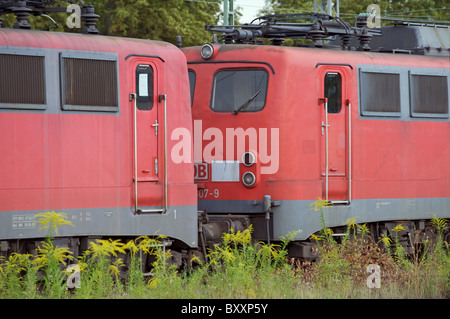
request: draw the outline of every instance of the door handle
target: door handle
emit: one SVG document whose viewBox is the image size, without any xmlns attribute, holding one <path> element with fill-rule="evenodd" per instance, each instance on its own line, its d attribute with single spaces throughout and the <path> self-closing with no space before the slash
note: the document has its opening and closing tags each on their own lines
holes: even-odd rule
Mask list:
<svg viewBox="0 0 450 319">
<path fill-rule="evenodd" d="M 324 129 L 325 127 L 329 127 L 331 125 L 326 125 L 323 120 L 321 124 L 322 130 L 322 135 L 324 135 Z"/>
<path fill-rule="evenodd" d="M 155 124 L 150 125 L 155 128 L 155 135 L 158 135 L 158 128 L 159 124 L 158 124 L 157 120 L 155 120 Z"/>
</svg>

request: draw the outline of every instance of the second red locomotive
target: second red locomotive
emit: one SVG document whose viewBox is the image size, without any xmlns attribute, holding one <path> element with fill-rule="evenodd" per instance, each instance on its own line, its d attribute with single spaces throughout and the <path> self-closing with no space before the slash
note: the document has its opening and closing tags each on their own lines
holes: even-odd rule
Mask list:
<svg viewBox="0 0 450 319">
<path fill-rule="evenodd" d="M 400 48 L 388 49 L 389 43 L 376 45 L 380 40 L 374 35 L 374 51 L 368 45 L 369 36 L 365 28 L 350 32 L 350 27 L 325 15 L 313 16 L 321 23 L 295 24 L 291 20 L 303 16 L 264 16 L 261 23 L 232 28 L 211 26 L 211 30 L 223 33 L 226 44 L 212 43 L 199 47 L 182 49 L 187 57 L 193 95 L 194 147 L 196 154 L 196 181 L 199 186 L 199 208 L 207 211 L 209 215 L 229 220 L 242 227 L 254 224 L 257 239 L 277 240 L 292 231 L 297 231 L 290 253 L 303 258 L 314 258 L 313 243 L 307 239 L 322 228 L 319 215 L 310 208 L 312 202 L 322 197 L 333 205 L 325 210 L 326 225 L 334 230 L 334 236 L 340 236 L 345 232 L 346 222 L 355 216 L 358 223 L 367 223 L 375 239 L 386 234 L 400 221 L 407 229 L 402 234 L 402 242 L 407 249 L 431 236 L 428 221 L 434 214 L 443 218 L 450 217 L 450 152 L 449 100 L 450 76 L 449 47 L 450 31 L 448 27 L 415 27 L 405 25 L 381 29 L 385 40 L 394 32 L 418 32 L 419 41 L 426 33 L 432 46 L 434 39 L 448 39 L 435 47 L 422 43 Z M 272 38 L 272 43 L 279 44 L 284 38 L 305 35 L 315 40 L 311 46 L 291 47 L 258 44 L 258 37 Z M 343 38 L 342 44 L 337 47 L 323 42 L 331 36 Z M 361 44 L 352 49 L 349 37 L 359 38 Z"/>
</svg>

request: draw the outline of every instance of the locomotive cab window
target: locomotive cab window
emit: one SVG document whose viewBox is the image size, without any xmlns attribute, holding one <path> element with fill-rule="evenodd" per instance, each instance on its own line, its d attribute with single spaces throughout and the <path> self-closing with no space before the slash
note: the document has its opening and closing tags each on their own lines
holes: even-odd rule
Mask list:
<svg viewBox="0 0 450 319">
<path fill-rule="evenodd" d="M 334 72 L 330 72 L 325 75 L 324 80 L 324 95 L 328 101 L 328 113 L 336 113 L 334 114 L 340 113 L 342 106 L 342 100 L 341 95 L 342 87 L 342 83 L 341 74 Z"/>
<path fill-rule="evenodd" d="M 45 109 L 46 105 L 46 94 L 44 64 L 45 56 L 31 55 L 7 54 L 0 54 L 0 108 L 38 109 Z"/>
<path fill-rule="evenodd" d="M 254 112 L 262 110 L 265 105 L 268 82 L 268 74 L 265 70 L 259 69 L 239 69 L 237 70 L 222 70 L 216 73 L 214 77 L 211 104 L 211 108 L 214 112 L 231 113 L 236 114 L 242 112 Z"/>
<path fill-rule="evenodd" d="M 89 111 L 119 111 L 119 98 L 117 58 L 115 55 L 111 55 L 103 54 L 99 56 L 86 53 L 61 53 L 62 110 Z"/>
<path fill-rule="evenodd" d="M 410 89 L 411 115 L 415 117 L 442 117 L 447 118 L 449 113 L 449 101 L 447 76 L 422 74 L 416 74 L 410 73 Z"/>
<path fill-rule="evenodd" d="M 153 109 L 153 68 L 149 65 L 139 65 L 136 69 L 136 88 L 137 98 L 136 102 L 138 110 L 145 110 L 145 111 Z"/>
</svg>

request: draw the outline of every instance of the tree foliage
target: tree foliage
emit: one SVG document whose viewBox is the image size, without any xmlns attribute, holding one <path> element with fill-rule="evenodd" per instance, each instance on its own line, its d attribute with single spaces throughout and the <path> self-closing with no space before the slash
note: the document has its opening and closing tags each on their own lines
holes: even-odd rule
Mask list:
<svg viewBox="0 0 450 319">
<path fill-rule="evenodd" d="M 219 18 L 220 12 L 220 2 L 214 1 L 195 1 L 173 0 L 101 0 L 97 1 L 96 10 L 102 17 L 99 26 L 103 34 L 110 35 L 161 40 L 174 43 L 177 35 L 183 36 L 183 45 L 186 46 L 201 44 L 211 39 L 211 34 L 205 30 L 204 24 L 216 24 Z"/>
<path fill-rule="evenodd" d="M 106 35 L 149 39 L 167 41 L 175 44 L 177 34 L 182 36 L 184 46 L 199 45 L 211 40 L 212 35 L 204 28 L 205 24 L 217 24 L 221 14 L 222 1 L 217 0 L 102 0 L 91 0 L 90 3 L 95 6 L 95 11 L 100 17 L 97 23 L 97 28 L 101 34 Z M 48 18 L 41 16 L 30 16 L 29 19 L 32 29 L 71 32 L 80 32 L 80 29 L 69 29 L 65 22 L 71 13 L 61 12 L 48 14 L 57 22 L 58 27 Z M 13 14 L 2 16 L 4 26 L 11 27 L 17 21 Z M 54 6 L 67 7 L 68 3 L 64 1 L 56 1 Z M 89 1 L 84 1 L 86 5 Z"/>
<path fill-rule="evenodd" d="M 405 19 L 410 19 L 450 21 L 450 7 L 447 0 L 358 0 L 339 0 L 339 6 L 340 16 L 345 19 L 350 19 L 361 13 L 367 12 L 367 7 L 371 4 L 377 4 L 380 8 L 382 17 Z M 304 1 L 290 0 L 267 0 L 264 9 L 259 13 L 264 14 L 281 14 L 305 12 L 313 12 L 313 0 Z"/>
<path fill-rule="evenodd" d="M 176 35 L 181 35 L 183 39 L 183 46 L 199 45 L 210 41 L 212 36 L 204 27 L 205 24 L 218 24 L 221 19 L 223 0 L 90 0 L 95 7 L 95 11 L 100 17 L 96 25 L 102 35 L 120 36 L 167 41 L 176 44 Z M 340 16 L 351 23 L 354 17 L 360 13 L 367 12 L 368 5 L 373 3 L 380 6 L 382 17 L 403 18 L 427 20 L 435 20 L 450 21 L 450 8 L 447 0 L 340 0 Z M 300 1 L 296 0 L 266 0 L 266 6 L 257 14 L 283 14 L 313 11 L 313 0 Z M 33 29 L 72 32 L 80 32 L 80 29 L 71 29 L 67 27 L 66 21 L 70 13 L 62 12 L 49 14 L 57 24 L 53 23 L 49 18 L 41 16 L 30 16 L 29 19 Z M 5 27 L 12 27 L 16 20 L 12 13 L 1 17 Z M 240 23 L 240 7 L 235 4 L 235 24 Z M 67 7 L 68 2 L 62 1 L 52 1 L 55 6 Z"/>
</svg>

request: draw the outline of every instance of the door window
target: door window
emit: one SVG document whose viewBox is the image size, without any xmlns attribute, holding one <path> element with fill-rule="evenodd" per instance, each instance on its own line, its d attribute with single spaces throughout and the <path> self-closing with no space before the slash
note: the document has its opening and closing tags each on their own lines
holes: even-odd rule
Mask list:
<svg viewBox="0 0 450 319">
<path fill-rule="evenodd" d="M 341 80 L 341 74 L 334 72 L 330 72 L 325 75 L 324 80 L 324 95 L 328 100 L 328 113 L 340 113 L 342 105 L 341 90 L 342 85 Z"/>
<path fill-rule="evenodd" d="M 147 111 L 152 109 L 153 105 L 153 70 L 151 66 L 147 65 L 139 65 L 136 69 L 136 89 L 137 97 L 136 103 L 139 110 Z"/>
</svg>

